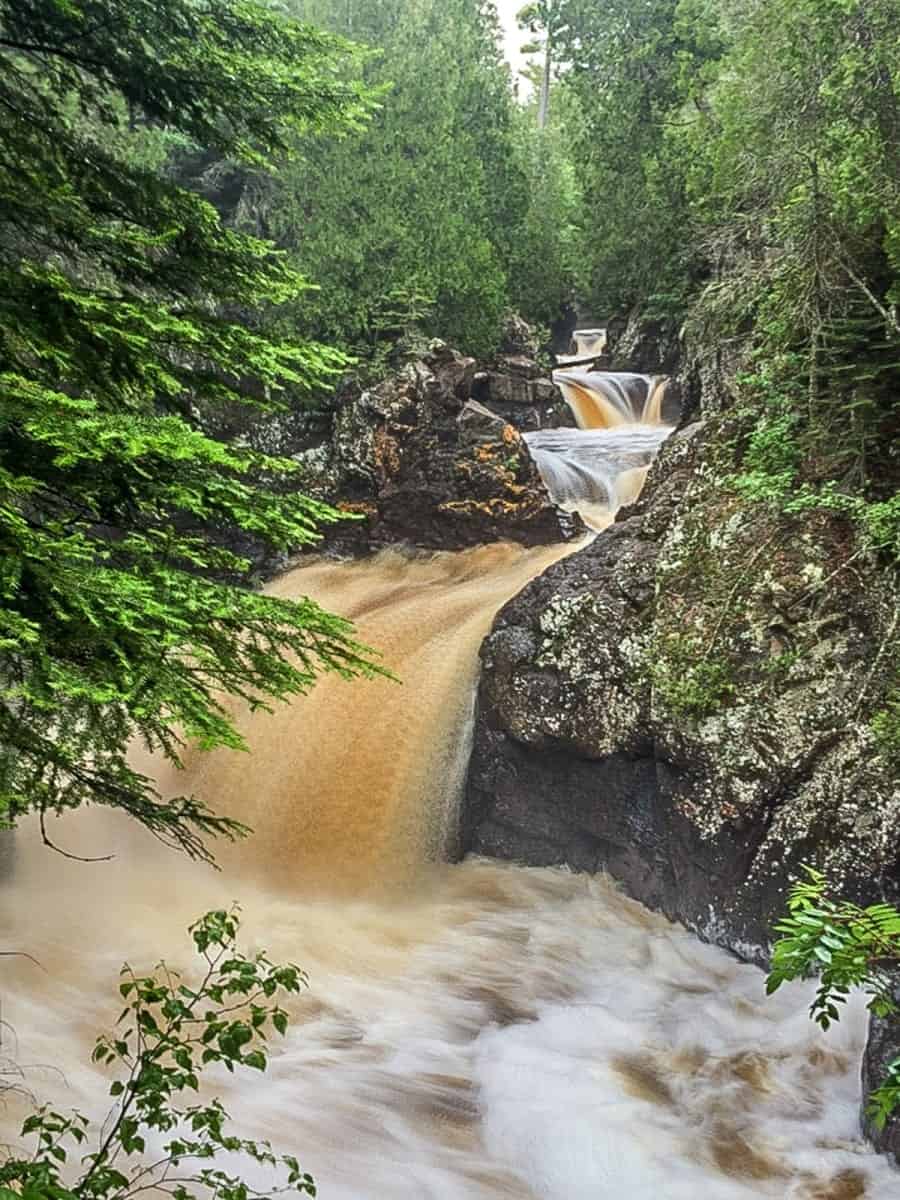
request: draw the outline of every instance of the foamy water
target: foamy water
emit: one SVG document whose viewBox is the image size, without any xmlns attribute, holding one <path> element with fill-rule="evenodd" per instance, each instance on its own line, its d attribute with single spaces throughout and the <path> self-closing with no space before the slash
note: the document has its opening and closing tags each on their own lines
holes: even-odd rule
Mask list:
<svg viewBox="0 0 900 1200">
<path fill-rule="evenodd" d="M 672 428 L 660 425 L 631 424 L 599 429 L 581 429 L 563 428 L 533 431 L 524 435 L 530 453 L 555 504 L 567 511 L 578 512 L 588 526 L 599 530 L 607 527 L 618 507 L 635 502 L 640 494 L 650 465 Z"/>
<path fill-rule="evenodd" d="M 0 888 L 0 947 L 27 950 L 41 962 L 1 957 L 3 1016 L 17 1034 L 4 1040 L 35 1096 L 103 1118 L 109 1079 L 89 1061 L 94 1038 L 118 1016 L 117 973 L 123 958 L 142 970 L 164 955 L 174 967 L 191 967 L 184 927 L 201 912 L 239 898 L 245 910 L 245 947 L 297 962 L 310 973 L 310 991 L 288 1005 L 294 1019 L 287 1040 L 275 1043 L 267 1075 L 211 1073 L 211 1092 L 222 1096 L 244 1135 L 269 1137 L 278 1149 L 297 1154 L 327 1200 L 583 1200 L 843 1200 L 896 1198 L 900 1178 L 857 1137 L 858 1069 L 866 1021 L 858 1003 L 827 1039 L 805 1017 L 810 989 L 798 985 L 766 1000 L 761 975 L 628 901 L 604 879 L 476 861 L 453 867 L 435 861 L 452 828 L 471 715 L 477 647 L 497 607 L 563 548 L 539 552 L 495 548 L 411 560 L 392 554 L 354 565 L 317 564 L 279 581 L 281 594 L 306 593 L 357 618 L 362 637 L 383 648 L 404 685 L 329 683 L 276 718 L 242 717 L 253 753 L 196 757 L 180 779 L 160 779 L 253 820 L 259 834 L 228 856 L 221 874 L 182 859 L 124 821 L 96 811 L 69 816 L 52 833 L 71 852 L 116 853 L 111 863 L 80 864 L 54 856 L 28 827 L 17 838 L 13 870 Z M 28 1103 L 13 1095 L 0 1112 L 0 1140 L 12 1142 Z"/>
<path fill-rule="evenodd" d="M 456 1200 L 532 1196 L 555 1200 L 678 1200 L 780 1197 L 804 1200 L 861 1196 L 881 1200 L 897 1196 L 898 1176 L 857 1139 L 858 1071 L 864 1024 L 858 1005 L 827 1040 L 807 1020 L 803 987 L 765 999 L 762 976 L 624 899 L 605 880 L 480 862 L 433 868 L 403 899 L 290 899 L 245 880 L 228 881 L 144 847 L 139 861 L 83 867 L 43 857 L 54 883 L 39 891 L 20 881 L 4 898 L 4 943 L 28 928 L 27 942 L 48 973 L 23 960 L 4 967 L 4 1016 L 18 1032 L 18 1056 L 34 1093 L 100 1118 L 108 1080 L 88 1062 L 93 1035 L 115 1019 L 117 967 L 124 956 L 143 969 L 165 949 L 174 966 L 189 963 L 182 927 L 201 911 L 242 896 L 248 944 L 301 963 L 310 973 L 310 992 L 291 1005 L 293 1022 L 288 1038 L 276 1046 L 267 1076 L 215 1077 L 215 1088 L 247 1134 L 269 1137 L 280 1149 L 297 1153 L 325 1196 L 345 1200 Z M 2 1119 L 7 1142 L 24 1106 L 9 1102 Z"/>
<path fill-rule="evenodd" d="M 578 513 L 587 526 L 598 531 L 608 526 L 618 508 L 635 502 L 643 489 L 649 467 L 673 427 L 662 422 L 662 409 L 669 379 L 626 372 L 587 371 L 576 367 L 553 371 L 553 376 L 576 420 L 578 428 L 542 429 L 523 435 L 544 483 L 555 504 L 566 511 Z"/>
</svg>

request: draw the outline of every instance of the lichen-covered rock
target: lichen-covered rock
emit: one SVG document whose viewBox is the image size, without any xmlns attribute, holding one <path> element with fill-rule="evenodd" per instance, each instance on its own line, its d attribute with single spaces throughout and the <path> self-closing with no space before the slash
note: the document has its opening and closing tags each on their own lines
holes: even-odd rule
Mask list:
<svg viewBox="0 0 900 1200">
<path fill-rule="evenodd" d="M 672 436 L 651 471 L 643 499 L 591 545 L 553 566 L 502 610 L 481 652 L 484 666 L 463 826 L 464 848 L 535 864 L 567 863 L 579 869 L 610 871 L 634 896 L 753 961 L 765 962 L 773 919 L 782 910 L 789 881 L 806 861 L 820 867 L 843 894 L 860 899 L 900 896 L 900 793 L 896 773 L 876 742 L 870 722 L 890 685 L 896 659 L 896 602 L 889 573 L 858 544 L 850 524 L 835 514 L 784 516 L 737 498 L 723 474 L 722 397 L 703 395 L 708 420 Z"/>
</svg>

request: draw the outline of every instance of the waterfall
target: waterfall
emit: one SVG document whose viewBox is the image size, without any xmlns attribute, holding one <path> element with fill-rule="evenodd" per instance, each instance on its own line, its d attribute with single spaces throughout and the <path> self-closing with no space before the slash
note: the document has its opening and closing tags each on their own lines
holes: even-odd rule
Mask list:
<svg viewBox="0 0 900 1200">
<path fill-rule="evenodd" d="M 638 499 L 650 465 L 673 427 L 663 422 L 662 412 L 669 381 L 666 377 L 635 373 L 588 370 L 566 366 L 552 374 L 575 418 L 578 428 L 538 430 L 523 435 L 553 502 L 568 512 L 577 512 L 591 529 L 603 529 L 617 509 Z M 578 348 L 599 342 L 599 330 L 575 331 Z"/>
<path fill-rule="evenodd" d="M 575 330 L 572 336 L 575 353 L 557 356 L 560 363 L 583 361 L 603 355 L 607 348 L 607 334 L 606 329 L 589 329 Z"/>
<path fill-rule="evenodd" d="M 272 595 L 312 598 L 356 622 L 361 639 L 378 648 L 399 682 L 322 680 L 310 695 L 268 713 L 230 704 L 250 751 L 188 752 L 183 771 L 134 749 L 133 760 L 167 795 L 190 793 L 254 827 L 248 842 L 219 848 L 221 874 L 186 861 L 117 814 L 95 810 L 61 818 L 52 837 L 74 854 L 116 854 L 112 862 L 78 863 L 49 854 L 36 827 L 24 826 L 0 888 L 0 946 L 25 949 L 32 957 L 1 958 L 3 1015 L 23 1077 L 0 1109 L 0 1141 L 14 1146 L 32 1094 L 60 1109 L 78 1108 L 99 1125 L 107 1111 L 109 1081 L 89 1058 L 95 1035 L 116 1021 L 116 976 L 122 959 L 147 969 L 162 955 L 185 968 L 184 927 L 201 912 L 241 899 L 248 943 L 303 965 L 311 990 L 288 1004 L 294 1030 L 275 1046 L 266 1078 L 216 1075 L 210 1083 L 246 1134 L 298 1155 L 326 1200 L 690 1200 L 891 1200 L 897 1174 L 858 1138 L 858 1067 L 867 1025 L 863 999 L 853 997 L 826 1043 L 804 1012 L 812 987 L 797 983 L 766 999 L 761 974 L 625 898 L 607 879 L 472 860 L 452 867 L 458 805 L 469 755 L 479 648 L 498 609 L 530 580 L 574 548 L 494 545 L 458 553 L 410 554 L 392 550 L 355 563 L 314 560 L 271 583 Z M 554 500 L 598 529 L 638 496 L 650 465 L 672 428 L 663 421 L 666 378 L 565 365 L 554 374 L 579 426 L 528 433 L 529 449 Z M 577 334 L 579 356 L 598 352 L 602 330 Z M 254 1162 L 241 1162 L 245 1178 L 265 1189 Z M 538 661 L 539 644 L 521 649 Z"/>
<path fill-rule="evenodd" d="M 256 863 L 267 879 L 294 892 L 325 889 L 351 895 L 373 888 L 406 887 L 425 863 L 446 858 L 454 847 L 456 801 L 464 780 L 477 679 L 477 654 L 496 611 L 534 576 L 573 549 L 562 545 L 527 551 L 509 544 L 493 544 L 465 552 L 410 555 L 390 550 L 362 562 L 339 565 L 328 559 L 287 573 L 270 585 L 269 592 L 288 599 L 310 594 L 318 603 L 355 621 L 363 639 L 376 648 L 401 681 L 322 678 L 309 699 L 268 713 L 235 706 L 235 718 L 247 737 L 252 762 L 265 763 L 264 786 L 250 786 L 245 757 L 228 750 L 191 754 L 187 760 L 188 779 L 195 791 L 214 798 L 216 807 L 249 823 L 257 832 L 250 842 L 222 855 L 224 862 L 243 870 Z M 164 792 L 177 796 L 186 788 L 184 773 L 145 764 L 156 772 Z"/>
<path fill-rule="evenodd" d="M 562 428 L 533 432 L 525 435 L 529 450 L 554 502 L 566 511 L 578 512 L 589 527 L 603 529 L 617 508 L 636 499 L 649 466 L 663 441 L 669 436 L 670 429 L 660 426 L 620 425 L 609 429 L 580 429 Z"/>
<path fill-rule="evenodd" d="M 455 800 L 465 768 L 479 645 L 499 606 L 570 547 L 532 550 L 493 545 L 457 554 L 406 555 L 391 551 L 357 563 L 312 562 L 270 585 L 277 596 L 310 596 L 355 618 L 362 638 L 381 649 L 401 683 L 325 680 L 310 695 L 267 715 L 232 706 L 251 750 L 190 754 L 184 771 L 135 756 L 168 792 L 192 791 L 255 826 L 255 836 L 222 856 L 222 873 L 189 863 L 125 820 L 96 809 L 54 822 L 53 839 L 76 854 L 117 853 L 113 862 L 77 863 L 50 854 L 35 827 L 20 830 L 13 874 L 0 888 L 0 946 L 25 949 L 37 959 L 1 958 L 5 1050 L 24 1067 L 24 1086 L 58 1108 L 76 1107 L 97 1122 L 107 1110 L 109 1078 L 89 1058 L 95 1035 L 117 1020 L 119 963 L 147 969 L 163 954 L 178 969 L 188 965 L 184 927 L 202 911 L 241 899 L 247 942 L 309 971 L 310 991 L 288 1004 L 293 1026 L 286 1041 L 273 1042 L 267 1075 L 215 1073 L 210 1083 L 247 1136 L 269 1138 L 314 1174 L 323 1200 L 690 1200 L 701 1194 L 717 1200 L 891 1200 L 897 1175 L 857 1137 L 858 1065 L 866 1023 L 861 1001 L 854 1000 L 826 1042 L 804 1014 L 810 987 L 795 984 L 767 1000 L 761 974 L 624 898 L 607 879 L 478 861 L 451 866 L 439 861 L 454 839 Z M 13 1144 L 29 1103 L 24 1093 L 8 1093 L 0 1113 L 0 1141 Z M 654 428 L 639 426 L 641 437 L 618 426 L 618 463 L 653 453 Z M 264 1187 L 253 1163 L 241 1163 L 249 1179 Z"/>
</svg>

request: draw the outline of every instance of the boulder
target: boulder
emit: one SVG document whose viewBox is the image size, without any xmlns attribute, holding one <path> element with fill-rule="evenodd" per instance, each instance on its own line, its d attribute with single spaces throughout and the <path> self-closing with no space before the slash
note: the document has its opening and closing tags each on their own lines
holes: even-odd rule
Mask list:
<svg viewBox="0 0 900 1200">
<path fill-rule="evenodd" d="M 479 402 L 488 406 L 520 431 L 530 431 L 544 428 L 571 427 L 575 425 L 574 417 L 560 391 L 548 376 L 537 374 L 530 375 L 516 370 L 502 370 L 495 366 L 476 373 L 473 379 L 471 396 Z M 536 364 L 533 369 L 538 372 Z"/>
<path fill-rule="evenodd" d="M 499 350 L 501 354 L 516 355 L 520 354 L 533 358 L 537 357 L 541 348 L 540 338 L 536 330 L 517 314 L 510 312 L 506 318 L 505 325 L 500 337 Z"/>
<path fill-rule="evenodd" d="M 487 374 L 487 397 L 490 402 L 501 405 L 533 405 L 536 399 L 533 381 L 524 375 L 490 370 Z"/>
<path fill-rule="evenodd" d="M 575 535 L 582 527 L 553 506 L 518 429 L 504 415 L 471 396 L 478 378 L 475 360 L 463 356 L 441 343 L 433 343 L 427 354 L 373 388 L 347 394 L 335 412 L 329 442 L 296 457 L 303 467 L 299 486 L 361 519 L 327 528 L 325 545 L 342 552 L 361 553 L 401 541 L 425 548 L 456 549 L 491 541 L 512 540 L 528 545 L 553 543 Z M 524 359 L 506 379 L 534 388 L 541 381 L 528 378 Z"/>
<path fill-rule="evenodd" d="M 502 439 L 507 423 L 502 417 L 477 401 L 471 399 L 466 402 L 457 419 L 461 438 L 470 441 L 487 441 Z"/>
</svg>

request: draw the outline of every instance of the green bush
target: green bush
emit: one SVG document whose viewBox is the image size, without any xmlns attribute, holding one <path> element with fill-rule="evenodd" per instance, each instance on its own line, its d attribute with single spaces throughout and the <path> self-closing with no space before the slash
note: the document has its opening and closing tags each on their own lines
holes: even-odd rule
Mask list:
<svg viewBox="0 0 900 1200">
<path fill-rule="evenodd" d="M 808 865 L 805 869 L 806 878 L 794 884 L 788 897 L 788 913 L 774 927 L 782 935 L 774 945 L 766 993 L 773 994 L 783 983 L 817 974 L 820 982 L 810 1008 L 810 1017 L 826 1030 L 840 1018 L 840 1009 L 853 989 L 861 988 L 869 995 L 868 1008 L 878 1018 L 896 1018 L 900 1012 L 894 996 L 894 970 L 900 966 L 900 911 L 884 902 L 863 908 L 846 900 L 830 898 L 826 877 Z M 900 1056 L 889 1065 L 884 1079 L 868 1098 L 867 1113 L 879 1130 L 900 1107 Z"/>
</svg>

